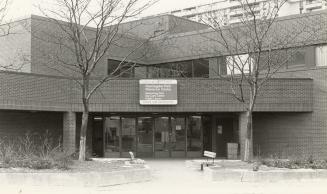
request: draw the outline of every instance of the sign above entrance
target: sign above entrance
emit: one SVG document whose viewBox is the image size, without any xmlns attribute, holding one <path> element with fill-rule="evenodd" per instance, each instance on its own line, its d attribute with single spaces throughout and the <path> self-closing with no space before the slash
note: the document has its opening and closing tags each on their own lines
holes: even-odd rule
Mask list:
<svg viewBox="0 0 327 194">
<path fill-rule="evenodd" d="M 139 91 L 140 99 L 140 104 L 143 105 L 177 105 L 177 80 L 166 80 L 160 79 L 156 80 L 152 79 L 144 79 L 139 81 L 139 85 L 140 93 Z"/>
</svg>

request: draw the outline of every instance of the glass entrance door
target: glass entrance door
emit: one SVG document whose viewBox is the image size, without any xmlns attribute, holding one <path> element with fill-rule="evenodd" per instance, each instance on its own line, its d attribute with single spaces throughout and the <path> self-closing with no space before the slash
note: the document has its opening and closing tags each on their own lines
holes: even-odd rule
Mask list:
<svg viewBox="0 0 327 194">
<path fill-rule="evenodd" d="M 125 117 L 121 117 L 121 156 L 124 157 L 130 157 L 129 155 L 129 151 L 131 151 L 135 153 L 136 149 L 136 119 L 134 118 Z"/>
<path fill-rule="evenodd" d="M 153 157 L 153 126 L 154 126 L 152 117 L 138 117 L 137 120 L 137 157 Z"/>
<path fill-rule="evenodd" d="M 104 157 L 108 157 L 119 158 L 120 156 L 120 132 L 121 134 L 120 125 L 120 117 L 105 117 L 104 120 L 104 138 L 105 142 L 104 149 Z"/>
<path fill-rule="evenodd" d="M 162 157 L 168 157 L 170 156 L 171 144 L 171 132 L 170 121 L 170 117 L 157 117 L 159 118 L 155 118 L 155 157 L 161 158 Z"/>
<path fill-rule="evenodd" d="M 170 141 L 171 145 L 171 157 L 185 157 L 186 155 L 186 121 L 185 117 L 171 117 L 171 137 Z"/>
<path fill-rule="evenodd" d="M 186 128 L 185 121 L 186 123 L 185 117 L 157 117 L 159 118 L 155 118 L 155 157 L 161 158 L 166 157 L 185 157 L 186 151 Z"/>
<path fill-rule="evenodd" d="M 203 124 L 201 116 L 165 116 L 167 115 L 160 116 L 156 115 L 156 117 L 148 116 L 139 117 L 127 116 L 118 116 L 98 117 L 94 121 L 94 128 L 104 129 L 97 134 L 93 134 L 93 150 L 98 152 L 98 156 L 111 157 L 130 157 L 128 152 L 131 151 L 139 158 L 154 157 L 158 158 L 179 157 L 201 157 L 203 140 L 202 127 Z M 103 141 L 98 138 L 103 137 Z M 100 146 L 102 150 L 98 149 Z"/>
</svg>

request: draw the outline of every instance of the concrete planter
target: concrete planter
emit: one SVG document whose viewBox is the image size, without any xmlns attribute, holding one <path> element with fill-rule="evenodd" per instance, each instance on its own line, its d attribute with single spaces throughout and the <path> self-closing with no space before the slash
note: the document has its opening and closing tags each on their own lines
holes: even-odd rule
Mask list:
<svg viewBox="0 0 327 194">
<path fill-rule="evenodd" d="M 121 171 L 107 172 L 66 172 L 50 173 L 46 172 L 42 173 L 35 172 L 31 173 L 0 173 L 0 185 L 18 185 L 41 186 L 79 186 L 83 187 L 104 186 L 123 184 L 137 182 L 149 181 L 152 178 L 150 169 L 147 167 L 143 169 L 134 169 Z"/>
<path fill-rule="evenodd" d="M 297 181 L 305 180 L 322 179 L 327 179 L 327 170 L 323 170 L 301 169 L 296 170 L 288 169 L 275 170 L 263 171 L 254 171 L 239 169 L 218 169 L 205 168 L 204 171 L 207 179 L 215 181 L 226 181 L 249 182 L 275 182 L 288 180 L 288 181 L 292 180 Z"/>
</svg>

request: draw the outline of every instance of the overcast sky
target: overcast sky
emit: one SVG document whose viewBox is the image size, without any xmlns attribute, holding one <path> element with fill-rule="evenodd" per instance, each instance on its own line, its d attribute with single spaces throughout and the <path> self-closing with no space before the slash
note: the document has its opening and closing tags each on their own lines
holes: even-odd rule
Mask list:
<svg viewBox="0 0 327 194">
<path fill-rule="evenodd" d="M 196 5 L 204 4 L 216 1 L 214 0 L 160 0 L 157 3 L 143 13 L 144 16 L 152 15 L 161 13 L 173 10 L 178 9 L 184 8 Z M 34 5 L 39 5 L 46 6 L 54 2 L 52 1 L 54 0 L 10 0 L 12 1 L 10 7 L 8 16 L 13 19 L 22 18 L 27 16 L 31 14 L 31 13 L 36 14 L 38 14 L 38 12 Z M 147 0 L 142 0 L 145 1 Z"/>
</svg>

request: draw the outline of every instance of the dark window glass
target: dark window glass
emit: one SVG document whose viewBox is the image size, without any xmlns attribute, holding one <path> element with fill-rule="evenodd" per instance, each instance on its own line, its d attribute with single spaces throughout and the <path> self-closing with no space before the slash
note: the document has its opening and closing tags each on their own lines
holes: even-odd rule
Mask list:
<svg viewBox="0 0 327 194">
<path fill-rule="evenodd" d="M 137 156 L 140 157 L 151 157 L 153 152 L 153 128 L 154 124 L 153 122 L 153 118 L 147 117 L 138 117 L 137 132 Z"/>
<path fill-rule="evenodd" d="M 125 62 L 121 64 L 119 63 L 121 63 L 120 61 L 108 59 L 108 75 L 111 75 L 117 77 L 124 77 L 128 78 L 130 77 L 134 77 L 134 66 L 136 66 L 136 64 L 135 63 Z M 120 65 L 120 68 L 119 66 Z"/>
<path fill-rule="evenodd" d="M 136 151 L 135 147 L 136 145 L 136 138 L 135 140 L 136 134 L 136 125 L 135 118 L 122 118 L 122 127 L 121 132 L 122 146 L 122 150 L 123 152 Z"/>
<path fill-rule="evenodd" d="M 120 151 L 119 146 L 120 126 L 120 118 L 118 117 L 106 117 L 105 120 L 104 125 L 104 129 L 105 149 L 105 154 L 104 152 L 105 157 L 119 157 L 119 153 Z"/>
<path fill-rule="evenodd" d="M 129 78 L 135 77 L 134 76 L 134 68 L 135 64 L 134 63 L 130 63 L 126 62 L 125 64 L 124 62 L 119 70 L 120 72 L 120 77 Z"/>
<path fill-rule="evenodd" d="M 172 67 L 173 71 L 173 77 L 182 77 L 186 78 L 188 77 L 192 77 L 192 61 L 184 61 L 180 62 L 175 62 Z"/>
<path fill-rule="evenodd" d="M 177 118 L 179 117 L 171 117 L 171 123 L 172 127 L 171 136 L 171 142 L 173 151 L 185 151 L 185 143 L 186 137 L 185 139 L 186 131 L 185 122 L 185 118 L 183 117 Z"/>
<path fill-rule="evenodd" d="M 115 70 L 117 69 L 117 68 L 120 62 L 115 60 L 108 59 L 108 75 L 111 75 L 115 76 L 119 75 L 120 72 Z"/>
<path fill-rule="evenodd" d="M 194 72 L 193 76 L 196 77 L 209 77 L 209 60 L 207 59 L 198 59 L 193 61 L 193 74 Z"/>
<path fill-rule="evenodd" d="M 279 69 L 282 69 L 286 67 L 289 59 L 288 60 L 288 55 L 286 50 L 271 50 L 273 51 L 268 51 L 260 53 L 260 59 L 258 60 L 258 54 L 255 54 L 253 57 L 254 61 L 254 65 L 256 65 L 255 62 L 258 61 L 260 61 L 259 70 L 266 70 L 275 71 Z"/>
<path fill-rule="evenodd" d="M 155 119 L 155 129 L 156 127 L 155 134 L 155 150 L 158 151 L 168 151 L 169 149 L 169 140 L 170 130 L 169 121 L 169 117 L 160 117 Z"/>
<path fill-rule="evenodd" d="M 187 143 L 187 150 L 190 151 L 201 151 L 202 147 L 201 134 L 201 117 L 199 116 L 192 116 L 190 117 L 189 118 L 189 123 L 187 137 L 188 142 Z"/>
<path fill-rule="evenodd" d="M 134 77 L 139 78 L 146 78 L 147 76 L 147 67 L 143 65 L 136 65 L 134 68 Z"/>
<path fill-rule="evenodd" d="M 150 78 L 169 78 L 173 77 L 176 78 L 183 77 L 181 78 L 194 77 L 208 77 L 209 75 L 209 60 L 207 59 L 197 59 L 199 60 L 181 61 L 182 62 L 167 63 L 149 66 L 147 68 L 147 77 Z"/>
<path fill-rule="evenodd" d="M 147 69 L 148 69 L 147 76 L 149 78 L 159 78 L 160 74 L 160 70 L 159 67 L 155 66 L 148 66 Z"/>
<path fill-rule="evenodd" d="M 160 68 L 160 78 L 169 78 L 173 75 L 172 74 L 171 64 L 160 64 L 161 65 L 158 65 L 159 70 Z"/>
<path fill-rule="evenodd" d="M 287 51 L 289 59 L 288 62 L 288 68 L 296 67 L 300 66 L 304 66 L 305 64 L 305 48 L 294 48 L 296 49 L 291 49 Z"/>
</svg>

